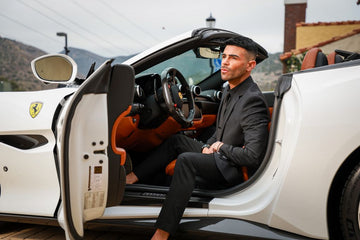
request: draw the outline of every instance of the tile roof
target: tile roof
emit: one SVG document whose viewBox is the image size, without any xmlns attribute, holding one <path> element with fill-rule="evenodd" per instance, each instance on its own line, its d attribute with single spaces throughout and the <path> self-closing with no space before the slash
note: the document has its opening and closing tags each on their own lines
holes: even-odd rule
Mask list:
<svg viewBox="0 0 360 240">
<path fill-rule="evenodd" d="M 338 36 L 332 37 L 332 38 L 322 42 L 320 42 L 312 46 L 311 46 L 304 48 L 298 49 L 294 49 L 288 52 L 286 52 L 280 55 L 280 60 L 282 61 L 289 58 L 293 55 L 297 55 L 305 52 L 312 48 L 316 47 L 320 47 L 331 43 L 342 39 L 347 38 L 360 33 L 360 28 L 356 29 L 353 30 L 353 31 L 340 36 Z M 320 23 L 321 22 L 317 23 L 308 23 L 310 24 L 302 23 L 297 23 L 300 24 L 304 24 L 312 26 L 323 24 L 329 25 L 333 25 L 333 23 Z M 355 23 L 360 23 L 360 21 L 348 21 L 346 22 L 334 22 L 334 23 L 349 24 L 348 22 L 353 22 L 351 23 L 357 22 Z M 305 25 L 300 25 L 303 26 Z"/>
<path fill-rule="evenodd" d="M 350 21 L 345 21 L 329 22 L 324 22 L 310 23 L 300 22 L 296 24 L 296 27 L 307 26 L 320 26 L 337 25 L 347 25 L 356 24 L 360 24 L 360 20 L 348 20 Z"/>
</svg>

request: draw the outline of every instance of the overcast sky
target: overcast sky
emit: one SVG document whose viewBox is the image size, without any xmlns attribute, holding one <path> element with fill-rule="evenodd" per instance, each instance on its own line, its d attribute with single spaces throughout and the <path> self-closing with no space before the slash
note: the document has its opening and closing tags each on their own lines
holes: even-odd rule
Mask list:
<svg viewBox="0 0 360 240">
<path fill-rule="evenodd" d="M 284 14 L 284 0 L 171 0 L 51 0 L 0 0 L 0 36 L 12 39 L 41 49 L 49 53 L 56 53 L 63 50 L 65 38 L 56 36 L 56 32 L 66 32 L 68 36 L 68 46 L 84 49 L 106 57 L 134 54 L 179 34 L 205 26 L 205 19 L 211 14 L 216 20 L 216 27 L 233 31 L 252 38 L 264 47 L 271 53 L 282 52 L 283 48 Z M 306 18 L 306 22 L 326 22 L 356 20 L 360 20 L 360 5 L 356 5 L 357 0 L 308 0 Z"/>
</svg>

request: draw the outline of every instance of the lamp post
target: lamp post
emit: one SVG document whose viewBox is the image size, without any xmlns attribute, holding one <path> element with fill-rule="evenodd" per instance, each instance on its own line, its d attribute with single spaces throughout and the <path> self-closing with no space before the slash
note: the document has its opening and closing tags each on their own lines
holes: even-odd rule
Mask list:
<svg viewBox="0 0 360 240">
<path fill-rule="evenodd" d="M 216 19 L 212 17 L 212 16 L 211 12 L 210 15 L 206 20 L 206 26 L 210 28 L 214 28 L 215 27 Z"/>
<path fill-rule="evenodd" d="M 65 53 L 67 56 L 70 51 L 69 49 L 68 51 L 67 44 L 67 34 L 63 32 L 57 32 L 57 36 L 64 36 L 65 38 L 65 44 L 64 51 L 65 49 Z"/>
</svg>

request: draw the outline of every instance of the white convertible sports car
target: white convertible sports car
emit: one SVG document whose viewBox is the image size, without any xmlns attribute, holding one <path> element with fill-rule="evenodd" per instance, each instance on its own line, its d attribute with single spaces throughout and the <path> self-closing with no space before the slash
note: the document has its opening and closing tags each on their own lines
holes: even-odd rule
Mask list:
<svg viewBox="0 0 360 240">
<path fill-rule="evenodd" d="M 35 92 L 1 92 L 0 141 L 0 221 L 31 222 L 41 224 L 60 224 L 68 239 L 81 239 L 84 233 L 84 226 L 101 225 L 152 227 L 159 213 L 162 202 L 168 190 L 166 183 L 160 186 L 143 183 L 125 185 L 125 176 L 135 162 L 171 135 L 181 133 L 203 140 L 211 133 L 220 99 L 223 83 L 220 77 L 221 47 L 224 41 L 239 34 L 219 29 L 198 29 L 177 37 L 138 55 L 121 64 L 112 64 L 112 60 L 106 61 L 94 71 L 90 70 L 87 79 L 76 78 L 77 64 L 68 56 L 57 54 L 40 57 L 32 62 L 33 73 L 43 82 L 60 84 L 58 88 Z M 318 49 L 311 49 L 305 57 L 302 72 L 281 75 L 274 92 L 264 92 L 272 117 L 267 153 L 258 171 L 241 184 L 230 189 L 196 188 L 179 227 L 179 235 L 190 233 L 194 235 L 209 231 L 215 236 L 238 236 L 243 239 L 360 239 L 360 65 L 359 54 L 339 50 L 334 53 L 336 61 L 329 59 Z M 259 53 L 256 60 L 259 65 L 267 57 L 267 52 L 258 44 Z M 171 166 L 164 170 L 171 177 Z"/>
</svg>

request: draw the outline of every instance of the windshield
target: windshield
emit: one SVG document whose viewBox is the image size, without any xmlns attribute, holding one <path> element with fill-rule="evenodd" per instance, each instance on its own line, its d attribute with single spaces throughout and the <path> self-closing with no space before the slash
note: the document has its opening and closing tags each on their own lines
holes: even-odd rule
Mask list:
<svg viewBox="0 0 360 240">
<path fill-rule="evenodd" d="M 169 67 L 174 67 L 182 73 L 189 85 L 196 85 L 220 69 L 221 63 L 221 58 L 212 59 L 197 57 L 193 49 L 188 51 L 153 66 L 138 74 L 137 77 L 142 76 L 148 74 L 156 73 L 161 75 L 163 70 Z"/>
</svg>

